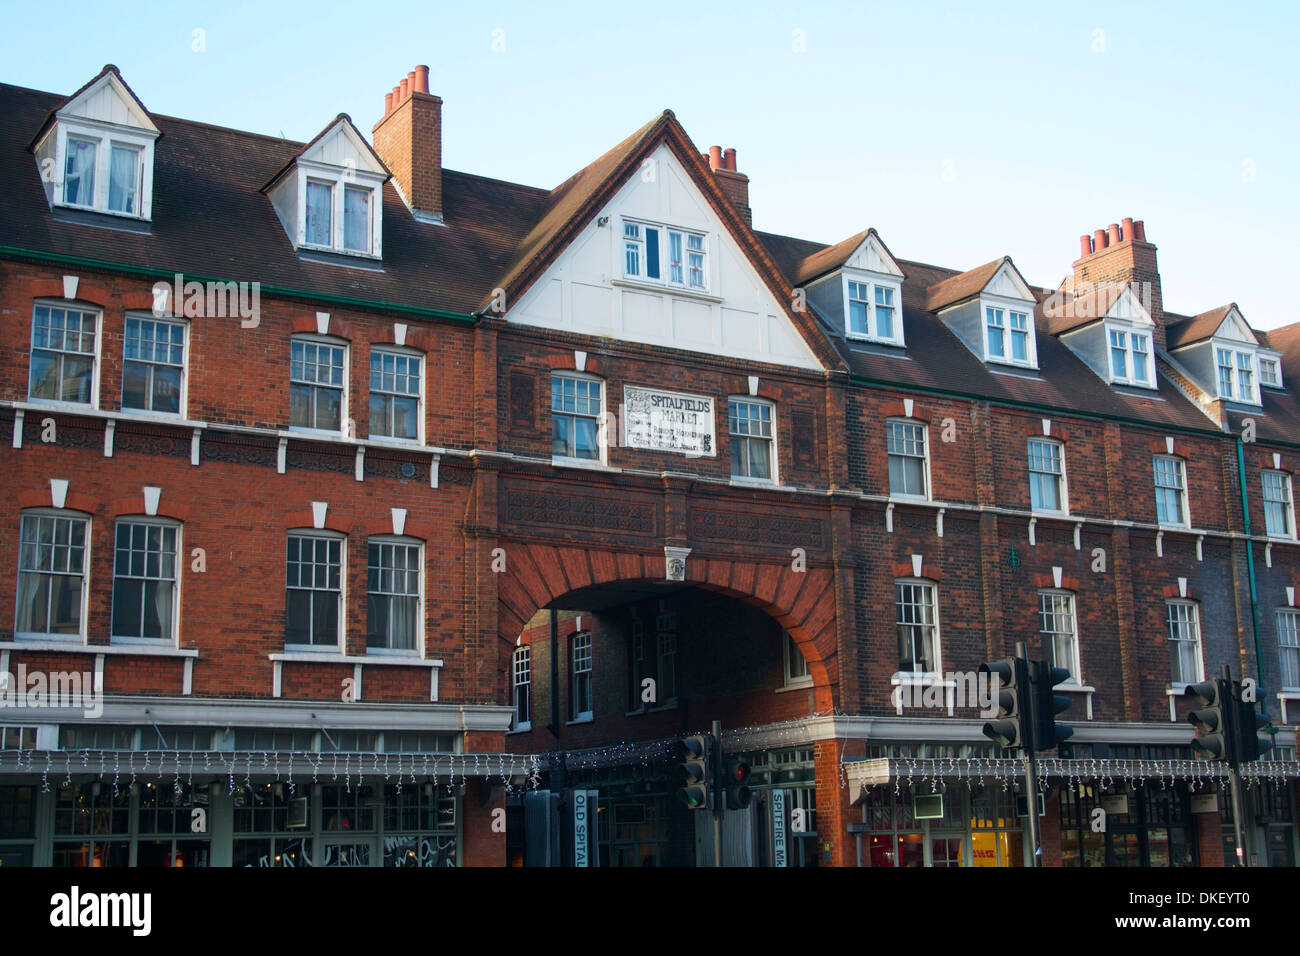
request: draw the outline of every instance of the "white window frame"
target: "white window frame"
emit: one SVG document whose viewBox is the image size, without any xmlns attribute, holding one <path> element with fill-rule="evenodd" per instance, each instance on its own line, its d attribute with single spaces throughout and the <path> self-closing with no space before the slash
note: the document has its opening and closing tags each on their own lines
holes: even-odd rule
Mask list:
<svg viewBox="0 0 1300 956">
<path fill-rule="evenodd" d="M 1045 645 L 1050 642 L 1050 648 L 1043 648 L 1055 667 L 1067 666 L 1071 676 L 1062 684 L 1069 687 L 1083 687 L 1078 626 L 1077 601 L 1074 592 L 1061 589 L 1039 589 L 1038 594 L 1038 614 L 1040 621 L 1039 633 Z M 1044 605 L 1044 599 L 1063 600 L 1068 603 L 1069 631 L 1048 630 L 1047 625 L 1048 612 Z M 1056 658 L 1056 637 L 1068 633 L 1070 641 L 1070 660 L 1063 665 Z M 1061 614 L 1053 609 L 1051 613 L 1054 617 Z"/>
<path fill-rule="evenodd" d="M 1049 515 L 1069 515 L 1068 481 L 1067 479 L 1065 447 L 1063 442 L 1043 436 L 1032 436 L 1027 441 L 1027 464 L 1030 486 L 1030 494 L 1031 512 Z M 1035 471 L 1032 466 L 1033 458 L 1030 449 L 1035 442 L 1057 448 L 1060 470 L 1056 475 L 1057 495 L 1060 507 L 1056 509 L 1039 508 L 1033 505 L 1033 486 L 1034 474 L 1050 475 L 1050 472 Z"/>
<path fill-rule="evenodd" d="M 808 662 L 796 643 L 789 633 L 783 630 L 782 634 L 783 652 L 783 687 L 789 688 L 796 687 L 808 687 L 813 685 L 813 680 Z M 801 669 L 802 673 L 795 673 Z"/>
<path fill-rule="evenodd" d="M 286 571 L 285 600 L 286 615 L 285 624 L 284 645 L 286 653 L 343 654 L 345 647 L 345 636 L 347 631 L 348 591 L 348 537 L 338 532 L 322 529 L 290 529 L 285 536 Z M 293 590 L 329 590 L 312 588 L 308 589 L 290 588 L 287 579 L 288 551 L 288 540 L 295 537 L 316 540 L 330 540 L 340 542 L 338 610 L 338 631 L 336 644 L 291 644 L 288 639 L 288 591 Z"/>
<path fill-rule="evenodd" d="M 1104 325 L 1106 346 L 1106 363 L 1109 383 L 1114 384 L 1153 389 L 1157 388 L 1154 371 L 1154 361 L 1152 355 L 1152 338 L 1150 332 L 1128 326 L 1108 322 Z M 1146 379 L 1138 379 L 1135 374 L 1134 355 L 1140 352 L 1144 356 L 1147 373 Z M 1121 376 L 1115 373 L 1113 355 L 1116 350 L 1122 351 L 1124 358 L 1125 374 Z M 1116 335 L 1123 336 L 1123 344 L 1116 347 L 1111 338 Z M 1143 343 L 1144 349 L 1138 350 L 1136 346 L 1138 339 Z"/>
<path fill-rule="evenodd" d="M 934 660 L 932 671 L 903 670 L 903 660 L 899 660 L 897 673 L 902 681 L 917 681 L 941 679 L 943 674 L 939 598 L 937 582 L 922 578 L 910 577 L 894 579 L 895 637 L 895 649 L 899 651 L 899 628 L 905 625 L 900 620 L 898 587 L 921 587 L 929 590 L 933 620 L 933 652 Z M 923 625 L 910 624 L 914 627 Z"/>
<path fill-rule="evenodd" d="M 179 633 L 182 577 L 181 573 L 184 554 L 183 529 L 182 523 L 173 519 L 144 515 L 122 515 L 115 518 L 112 529 L 113 539 L 112 583 L 110 593 L 109 619 L 110 623 L 110 643 L 115 644 L 135 644 L 149 646 L 179 646 Z M 151 526 L 174 529 L 176 533 L 174 564 L 174 576 L 172 580 L 171 636 L 162 638 L 122 635 L 114 634 L 112 625 L 116 600 L 116 587 L 118 579 L 116 538 L 118 527 L 123 524 Z M 129 575 L 128 580 L 142 580 Z M 149 578 L 149 580 L 162 580 L 159 578 Z"/>
<path fill-rule="evenodd" d="M 17 578 L 15 583 L 14 630 L 15 642 L 27 641 L 38 642 L 57 642 L 71 644 L 85 644 L 88 640 L 88 629 L 90 574 L 93 558 L 93 534 L 94 528 L 92 516 L 76 510 L 48 508 L 31 508 L 20 511 L 19 551 L 17 562 Z M 85 526 L 79 616 L 79 633 L 74 635 L 45 632 L 22 631 L 18 628 L 20 603 L 18 596 L 23 573 L 45 573 L 38 570 L 25 572 L 22 566 L 21 525 L 28 517 L 33 518 L 53 518 L 84 522 Z"/>
<path fill-rule="evenodd" d="M 1260 404 L 1259 378 L 1256 363 L 1256 354 L 1254 350 L 1239 348 L 1216 341 L 1213 344 L 1213 357 L 1215 392 L 1218 398 L 1228 401 L 1255 406 Z M 1242 396 L 1241 374 L 1244 370 L 1250 374 L 1250 387 L 1248 395 Z M 1223 363 L 1225 355 L 1227 359 L 1228 379 L 1228 394 L 1224 394 Z M 1246 358 L 1246 367 L 1242 369 L 1241 359 Z"/>
<path fill-rule="evenodd" d="M 1291 692 L 1300 691 L 1300 609 L 1292 607 L 1284 607 L 1277 610 L 1275 616 L 1275 629 L 1279 654 L 1279 680 L 1284 691 Z M 1284 662 L 1288 656 L 1294 655 L 1295 660 L 1292 670 L 1297 680 L 1291 684 L 1286 683 L 1287 668 Z M 1284 636 L 1289 639 L 1284 643 Z M 1289 620 L 1290 624 L 1284 624 Z"/>
<path fill-rule="evenodd" d="M 1157 523 L 1165 527 L 1187 528 L 1191 527 L 1188 492 L 1187 460 L 1174 455 L 1155 455 L 1153 459 L 1153 490 L 1155 499 Z M 1180 507 L 1183 519 L 1180 523 L 1160 519 L 1159 507 L 1160 491 L 1178 490 Z M 1162 461 L 1174 462 L 1177 466 L 1177 473 L 1181 480 L 1181 488 L 1173 489 L 1168 486 L 1156 484 L 1159 471 L 1158 463 Z"/>
<path fill-rule="evenodd" d="M 1189 684 L 1202 682 L 1205 678 L 1205 671 L 1203 647 L 1203 637 L 1197 602 L 1184 599 L 1168 599 L 1166 603 L 1166 620 L 1167 640 L 1168 644 L 1181 643 L 1194 643 L 1196 652 L 1196 672 L 1191 681 L 1176 681 L 1172 672 L 1172 659 L 1171 666 L 1170 686 L 1175 689 L 1185 687 Z M 1174 636 L 1174 627 L 1176 623 L 1182 626 L 1183 620 L 1175 621 L 1172 612 L 1174 607 L 1187 608 L 1185 620 L 1195 631 L 1194 640 L 1190 641 L 1180 638 L 1176 642 Z"/>
<path fill-rule="evenodd" d="M 737 484 L 779 485 L 777 442 L 777 413 L 775 402 L 750 396 L 729 396 L 727 422 L 729 447 L 738 439 L 750 441 L 767 441 L 770 478 L 763 478 L 731 473 L 731 480 Z M 733 403 L 742 403 L 758 407 L 767 407 L 770 411 L 770 436 L 739 434 L 733 432 L 731 410 Z"/>
<path fill-rule="evenodd" d="M 1261 472 L 1261 492 L 1264 511 L 1266 534 L 1270 537 L 1286 540 L 1296 540 L 1296 527 L 1292 475 L 1286 471 L 1267 469 Z M 1268 518 L 1270 503 L 1281 504 L 1285 527 L 1281 532 L 1270 529 Z M 1285 497 L 1281 500 L 1268 498 L 1266 477 L 1270 475 L 1280 476 L 1281 488 Z"/>
<path fill-rule="evenodd" d="M 569 701 L 570 723 L 590 721 L 594 719 L 594 643 L 592 631 L 579 631 L 570 635 L 568 643 L 569 653 Z M 579 674 L 585 674 L 587 682 L 587 708 L 581 711 L 577 710 L 577 695 L 575 690 Z M 578 668 L 578 644 L 581 639 L 586 645 L 586 668 L 581 672 Z"/>
<path fill-rule="evenodd" d="M 425 542 L 413 537 L 398 535 L 373 535 L 366 538 L 366 564 L 367 568 L 366 601 L 367 620 L 365 633 L 366 641 L 366 654 L 370 656 L 423 658 L 425 653 L 426 621 L 426 578 L 425 565 L 426 555 Z M 416 549 L 418 563 L 417 578 L 415 648 L 370 647 L 369 642 L 369 601 L 371 592 L 369 588 L 369 550 L 371 545 L 394 545 Z M 391 592 L 378 592 L 392 597 Z"/>
<path fill-rule="evenodd" d="M 857 270 L 845 269 L 842 273 L 841 281 L 844 306 L 844 327 L 846 338 L 853 340 L 905 347 L 901 281 L 874 273 Z M 892 315 L 893 335 L 889 337 L 878 335 L 878 323 L 876 314 L 878 289 L 890 291 L 893 297 Z M 851 295 L 851 284 L 858 284 L 866 288 L 866 332 L 859 332 L 852 329 L 850 301 L 863 301 Z"/>
<path fill-rule="evenodd" d="M 322 252 L 374 260 L 382 259 L 382 186 L 385 176 L 351 166 L 335 166 L 310 160 L 298 159 L 297 196 L 298 222 L 296 245 L 301 250 Z M 345 247 L 345 190 L 350 187 L 368 190 L 370 194 L 369 248 L 363 250 L 352 250 Z M 306 231 L 307 203 L 307 185 L 309 181 L 327 185 L 331 191 L 331 219 L 330 240 L 328 244 L 308 243 Z"/>
<path fill-rule="evenodd" d="M 605 380 L 593 375 L 568 370 L 552 372 L 548 385 L 548 410 L 552 418 L 551 440 L 552 444 L 552 462 L 561 464 L 591 467 L 607 465 L 608 439 L 606 424 L 607 393 Z M 555 414 L 587 418 L 592 416 L 575 412 L 556 412 L 553 407 L 554 383 L 556 379 L 571 379 L 576 381 L 593 382 L 598 385 L 600 410 L 596 417 L 596 436 L 598 457 L 593 459 L 554 454 L 553 435 Z M 574 446 L 576 451 L 576 428 Z"/>
<path fill-rule="evenodd" d="M 151 417 L 171 421 L 188 419 L 188 401 L 190 354 L 192 326 L 190 322 L 182 318 L 170 317 L 158 317 L 149 312 L 127 312 L 124 317 L 122 336 L 122 363 L 120 405 L 121 410 L 128 414 Z M 180 326 L 183 330 L 182 358 L 180 369 L 180 391 L 178 412 L 173 413 L 149 409 L 129 408 L 125 405 L 125 366 L 128 361 L 151 365 L 165 364 L 170 366 L 171 363 L 158 363 L 141 359 L 127 359 L 126 354 L 126 323 L 130 321 L 147 321 L 172 326 Z"/>
<path fill-rule="evenodd" d="M 1038 369 L 1036 341 L 1036 329 L 1034 317 L 1034 303 L 1006 297 L 985 294 L 979 297 L 979 316 L 985 361 L 1019 368 Z M 1024 314 L 1026 327 L 1026 358 L 1022 360 L 1015 359 L 1013 352 L 1013 330 L 1012 313 Z M 1002 312 L 1002 331 L 1003 355 L 994 355 L 991 350 L 990 323 L 990 311 Z"/>
<path fill-rule="evenodd" d="M 511 661 L 511 683 L 513 712 L 511 732 L 522 732 L 531 730 L 532 701 L 531 696 L 531 680 L 532 666 L 530 645 L 521 645 L 514 650 Z M 520 688 L 524 688 L 523 692 L 529 720 L 519 720 L 519 700 Z M 521 674 L 525 679 L 521 680 Z"/>
<path fill-rule="evenodd" d="M 887 463 L 886 475 L 890 499 L 921 501 L 932 501 L 931 460 L 931 445 L 928 434 L 928 423 L 915 419 L 890 417 L 886 421 L 886 453 Z M 921 439 L 924 443 L 924 449 L 922 473 L 925 485 L 924 492 L 920 495 L 904 492 L 895 492 L 889 476 L 889 459 L 895 456 L 889 449 L 892 428 L 896 425 L 920 428 Z M 898 457 L 915 458 L 918 456 L 901 454 Z"/>
<path fill-rule="evenodd" d="M 418 350 L 392 345 L 376 345 L 371 347 L 369 359 L 372 360 L 376 356 L 390 355 L 418 361 L 419 367 L 417 405 L 417 435 L 413 438 L 374 434 L 369 427 L 369 418 L 370 410 L 376 390 L 371 383 L 372 372 L 368 359 L 367 368 L 367 423 L 368 437 L 373 440 L 407 445 L 424 443 L 425 435 L 427 356 Z M 378 394 L 389 395 L 400 395 L 380 389 Z"/>
<path fill-rule="evenodd" d="M 104 316 L 103 309 L 82 304 L 74 300 L 50 299 L 38 299 L 33 302 L 31 319 L 29 327 L 27 401 L 57 408 L 71 409 L 100 409 L 100 391 L 102 371 L 102 352 Z M 35 349 L 36 313 L 37 308 L 68 310 L 94 315 L 94 349 L 92 353 L 74 353 L 88 356 L 92 361 L 91 394 L 88 402 L 81 402 L 39 397 L 32 394 L 32 360 Z M 43 351 L 53 351 L 64 355 L 66 350 L 52 350 L 44 347 Z"/>
<path fill-rule="evenodd" d="M 48 136 L 55 136 L 54 171 L 57 177 L 53 184 L 52 203 L 57 206 L 128 219 L 149 221 L 151 217 L 154 153 L 154 144 L 159 134 L 152 131 L 130 129 L 106 122 L 80 117 L 60 117 Z M 93 200 L 91 205 L 75 204 L 67 201 L 65 191 L 66 166 L 69 137 L 96 142 Z M 112 150 L 114 146 L 137 150 L 137 210 L 133 213 L 110 210 L 108 206 Z"/>
<path fill-rule="evenodd" d="M 302 433 L 344 437 L 354 437 L 349 431 L 349 423 L 351 414 L 349 397 L 351 380 L 351 347 L 347 340 L 310 333 L 299 333 L 292 336 L 290 341 L 289 370 L 289 430 Z M 338 429 L 323 429 L 310 426 L 293 425 L 292 420 L 292 391 L 295 381 L 292 376 L 292 347 L 295 342 L 301 342 L 342 349 L 342 384 L 337 387 L 341 390 L 340 411 L 340 425 Z M 309 382 L 301 382 L 302 385 L 314 388 L 335 387 Z M 367 400 L 368 396 L 369 369 L 367 365 Z"/>
<path fill-rule="evenodd" d="M 1283 379 L 1280 359 L 1272 355 L 1257 354 L 1258 364 L 1258 383 L 1261 387 L 1276 388 L 1283 388 Z M 1266 365 L 1272 368 L 1271 380 L 1266 380 L 1264 370 Z"/>
<path fill-rule="evenodd" d="M 714 243 L 711 233 L 705 230 L 679 226 L 633 217 L 620 217 L 620 226 L 617 234 L 618 274 L 627 280 L 698 294 L 712 294 L 713 280 Z M 646 229 L 657 229 L 659 277 L 651 277 L 646 274 L 648 263 Z M 672 280 L 672 266 L 669 258 L 671 246 L 670 234 L 680 235 L 682 244 L 681 282 Z M 702 254 L 703 260 L 701 269 L 702 285 L 691 285 L 690 257 L 692 253 Z M 639 245 L 638 270 L 634 272 L 628 271 L 626 249 L 628 241 Z M 702 250 L 690 250 L 688 236 L 702 239 Z M 628 225 L 638 226 L 639 238 L 629 239 L 625 233 Z"/>
</svg>

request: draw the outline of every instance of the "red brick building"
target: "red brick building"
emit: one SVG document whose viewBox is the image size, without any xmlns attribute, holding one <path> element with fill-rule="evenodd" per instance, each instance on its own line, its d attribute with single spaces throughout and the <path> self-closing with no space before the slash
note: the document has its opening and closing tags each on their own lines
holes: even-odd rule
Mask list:
<svg viewBox="0 0 1300 956">
<path fill-rule="evenodd" d="M 7 488 L 1 533 L 0 654 L 0 860 L 25 865 L 375 865 L 694 864 L 711 858 L 706 817 L 679 804 L 672 741 L 722 720 L 725 747 L 754 765 L 754 802 L 725 818 L 725 860 L 753 865 L 1024 865 L 1031 853 L 1008 770 L 986 740 L 968 677 L 1020 641 L 1070 672 L 1072 742 L 1044 762 L 1043 854 L 1049 865 L 1220 864 L 1232 840 L 1213 770 L 1192 761 L 1182 690 L 1227 666 L 1253 682 L 1278 734 L 1269 759 L 1248 772 L 1248 847 L 1261 864 L 1294 865 L 1300 572 L 1291 481 L 1300 461 L 1300 326 L 1257 334 L 1234 305 L 1189 317 L 1165 311 L 1153 245 L 1131 219 L 1086 239 L 1065 288 L 1031 287 L 1009 258 L 964 271 L 897 259 L 873 229 L 830 246 L 756 231 L 734 150 L 700 153 L 668 111 L 550 191 L 441 168 L 441 107 L 420 67 L 390 92 L 370 140 L 344 115 L 304 145 L 152 114 L 111 66 L 69 97 L 1 86 L 0 161 L 15 187 L 0 210 L 0 441 Z M 574 840 L 574 806 L 597 824 Z"/>
</svg>

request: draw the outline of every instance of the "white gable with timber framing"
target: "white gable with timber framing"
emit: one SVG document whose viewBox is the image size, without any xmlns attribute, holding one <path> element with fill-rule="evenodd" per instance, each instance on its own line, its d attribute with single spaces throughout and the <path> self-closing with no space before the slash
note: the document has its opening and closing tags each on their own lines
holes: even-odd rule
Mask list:
<svg viewBox="0 0 1300 956">
<path fill-rule="evenodd" d="M 814 369 L 823 366 L 708 202 L 668 147 L 661 144 L 505 315 L 510 322 L 760 362 Z"/>
</svg>

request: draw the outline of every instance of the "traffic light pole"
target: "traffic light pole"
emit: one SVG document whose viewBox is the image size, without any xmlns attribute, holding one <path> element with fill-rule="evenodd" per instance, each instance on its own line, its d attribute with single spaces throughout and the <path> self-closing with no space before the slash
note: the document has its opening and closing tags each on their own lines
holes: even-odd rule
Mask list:
<svg viewBox="0 0 1300 956">
<path fill-rule="evenodd" d="M 712 762 L 714 767 L 715 781 L 711 787 L 714 805 L 713 814 L 714 867 L 722 867 L 722 817 L 725 801 L 725 789 L 723 785 L 723 773 L 722 768 L 724 751 L 721 739 L 721 720 L 713 720 L 711 730 L 715 751 L 715 758 Z"/>
<path fill-rule="evenodd" d="M 1027 814 L 1029 823 L 1033 867 L 1041 866 L 1040 822 L 1038 815 L 1037 784 L 1037 774 L 1035 750 L 1037 741 L 1034 739 L 1037 717 L 1032 704 L 1023 725 L 1026 730 L 1021 734 L 1024 738 L 1023 761 L 1025 778 Z M 1028 661 L 1027 650 L 1025 642 L 1016 642 L 1016 657 Z M 1033 694 L 1027 696 L 1032 700 Z"/>
<path fill-rule="evenodd" d="M 1245 867 L 1249 865 L 1249 853 L 1245 843 L 1245 833 L 1242 817 L 1244 802 L 1239 771 L 1239 755 L 1237 751 L 1240 738 L 1237 703 L 1239 696 L 1239 687 L 1232 678 L 1229 666 L 1224 665 L 1222 671 L 1224 692 L 1220 695 L 1227 733 L 1230 798 L 1232 803 L 1236 851 L 1239 865 Z"/>
</svg>

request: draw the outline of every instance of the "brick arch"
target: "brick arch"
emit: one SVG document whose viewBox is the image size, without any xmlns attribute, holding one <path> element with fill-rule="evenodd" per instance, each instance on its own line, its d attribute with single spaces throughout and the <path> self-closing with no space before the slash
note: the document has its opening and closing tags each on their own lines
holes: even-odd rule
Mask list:
<svg viewBox="0 0 1300 956">
<path fill-rule="evenodd" d="M 787 630 L 807 660 L 819 711 L 833 708 L 831 685 L 838 681 L 837 628 L 834 572 L 830 568 L 809 566 L 805 571 L 794 571 L 789 561 L 767 562 L 733 559 L 710 559 L 692 556 L 687 559 L 685 583 L 740 600 L 765 612 Z M 647 553 L 564 547 L 543 544 L 502 542 L 507 568 L 496 576 L 498 601 L 498 637 L 512 646 L 534 613 L 573 590 L 594 585 L 665 580 L 664 552 Z"/>
</svg>

